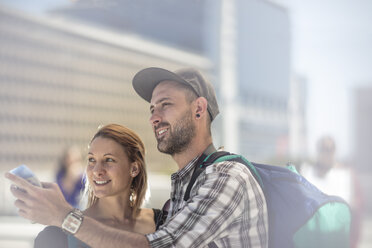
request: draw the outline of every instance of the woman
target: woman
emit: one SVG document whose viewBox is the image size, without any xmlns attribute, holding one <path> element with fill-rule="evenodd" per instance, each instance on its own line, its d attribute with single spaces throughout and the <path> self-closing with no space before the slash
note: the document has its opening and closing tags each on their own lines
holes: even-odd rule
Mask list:
<svg viewBox="0 0 372 248">
<path fill-rule="evenodd" d="M 62 192 L 67 202 L 74 207 L 79 207 L 80 193 L 84 187 L 84 184 L 82 179 L 83 173 L 83 161 L 82 156 L 80 150 L 77 146 L 72 146 L 64 151 L 63 155 L 60 160 L 59 167 L 58 171 L 56 175 L 56 181 Z"/>
<path fill-rule="evenodd" d="M 84 212 L 85 215 L 90 216 L 103 223 L 110 226 L 144 234 L 154 232 L 156 228 L 155 222 L 160 216 L 160 211 L 149 209 L 141 209 L 140 207 L 144 199 L 147 187 L 147 177 L 144 157 L 145 151 L 143 143 L 140 139 L 134 132 L 127 128 L 116 124 L 109 124 L 99 129 L 90 142 L 88 156 L 88 164 L 86 169 L 87 181 L 86 191 L 88 196 L 87 208 Z M 78 240 L 73 236 L 64 234 L 59 227 L 46 227 L 38 236 L 35 240 L 35 247 L 67 247 L 71 248 L 82 247 L 90 247 Z"/>
</svg>

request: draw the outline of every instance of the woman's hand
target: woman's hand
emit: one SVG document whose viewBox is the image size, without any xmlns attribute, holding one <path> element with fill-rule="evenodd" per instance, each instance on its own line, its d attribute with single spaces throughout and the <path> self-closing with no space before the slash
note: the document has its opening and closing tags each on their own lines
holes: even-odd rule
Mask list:
<svg viewBox="0 0 372 248">
<path fill-rule="evenodd" d="M 46 225 L 52 225 L 60 227 L 65 217 L 73 208 L 66 201 L 62 193 L 57 184 L 53 183 L 42 183 L 43 188 L 33 185 L 24 179 L 10 173 L 6 173 L 5 177 L 14 182 L 10 189 L 12 194 L 17 198 L 14 204 L 19 210 L 19 215 L 34 222 Z"/>
</svg>

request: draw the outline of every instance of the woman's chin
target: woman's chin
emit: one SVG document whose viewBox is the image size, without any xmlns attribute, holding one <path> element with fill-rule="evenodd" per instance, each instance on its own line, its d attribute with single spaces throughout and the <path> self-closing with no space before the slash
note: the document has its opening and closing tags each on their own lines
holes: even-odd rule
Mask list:
<svg viewBox="0 0 372 248">
<path fill-rule="evenodd" d="M 108 196 L 108 194 L 104 192 L 96 192 L 94 193 L 95 197 L 97 197 L 99 199 L 104 198 Z"/>
</svg>

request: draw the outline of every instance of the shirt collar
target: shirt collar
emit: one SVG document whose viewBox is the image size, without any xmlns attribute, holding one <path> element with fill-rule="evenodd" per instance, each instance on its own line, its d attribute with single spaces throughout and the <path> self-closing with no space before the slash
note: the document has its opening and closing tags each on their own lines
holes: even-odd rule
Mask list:
<svg viewBox="0 0 372 248">
<path fill-rule="evenodd" d="M 190 173 L 193 169 L 197 160 L 198 160 L 199 156 L 198 156 L 194 158 L 193 158 L 187 165 L 180 170 L 172 174 L 171 177 L 172 180 L 178 177 L 178 178 L 182 178 L 186 175 L 190 174 Z"/>
</svg>

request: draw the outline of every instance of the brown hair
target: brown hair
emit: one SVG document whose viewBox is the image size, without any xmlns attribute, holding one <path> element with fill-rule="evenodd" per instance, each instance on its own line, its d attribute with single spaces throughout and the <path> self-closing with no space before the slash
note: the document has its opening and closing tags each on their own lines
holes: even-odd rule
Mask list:
<svg viewBox="0 0 372 248">
<path fill-rule="evenodd" d="M 137 134 L 128 128 L 117 124 L 109 124 L 99 128 L 99 129 L 92 139 L 90 143 L 96 138 L 101 137 L 111 139 L 115 141 L 120 144 L 123 148 L 130 162 L 136 162 L 139 168 L 139 172 L 137 176 L 133 178 L 132 185 L 135 195 L 135 200 L 133 206 L 133 214 L 135 214 L 142 204 L 145 197 L 146 192 L 147 188 L 147 176 L 145 160 L 144 158 L 145 152 L 144 144 L 143 143 Z M 88 198 L 87 207 L 91 206 L 99 199 L 93 195 L 93 191 L 89 189 L 91 187 L 87 187 Z"/>
</svg>

